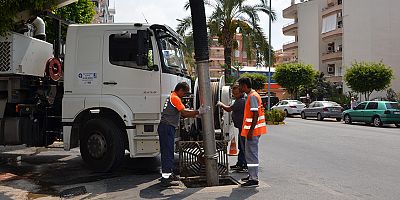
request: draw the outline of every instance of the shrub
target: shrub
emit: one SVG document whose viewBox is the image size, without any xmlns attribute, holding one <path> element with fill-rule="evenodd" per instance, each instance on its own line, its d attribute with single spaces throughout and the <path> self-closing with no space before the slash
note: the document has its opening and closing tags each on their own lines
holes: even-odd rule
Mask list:
<svg viewBox="0 0 400 200">
<path fill-rule="evenodd" d="M 272 110 L 270 111 L 265 111 L 266 121 L 271 122 L 283 122 L 286 117 L 286 113 L 284 111 L 280 110 Z"/>
</svg>

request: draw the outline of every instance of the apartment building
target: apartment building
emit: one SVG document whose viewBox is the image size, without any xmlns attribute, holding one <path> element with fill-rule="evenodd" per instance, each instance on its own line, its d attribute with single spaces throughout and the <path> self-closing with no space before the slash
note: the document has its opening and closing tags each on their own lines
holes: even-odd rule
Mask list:
<svg viewBox="0 0 400 200">
<path fill-rule="evenodd" d="M 115 0 L 114 3 L 114 8 L 111 8 L 109 0 L 92 0 L 92 1 L 95 5 L 95 9 L 96 13 L 92 22 L 93 23 L 114 23 L 114 17 L 116 13 L 115 10 Z"/>
<path fill-rule="evenodd" d="M 274 58 L 275 58 L 274 62 L 274 66 L 277 66 L 281 64 L 286 63 L 297 62 L 297 55 L 293 55 L 293 53 L 288 53 L 283 51 L 283 49 L 279 49 L 279 50 L 274 51 Z"/>
<path fill-rule="evenodd" d="M 283 45 L 283 51 L 298 57 L 297 61 L 313 65 L 315 69 L 325 74 L 331 82 L 335 83 L 339 86 L 343 85 L 343 78 L 346 68 L 350 67 L 355 61 L 372 61 L 377 62 L 381 61 L 392 67 L 395 74 L 396 79 L 392 81 L 392 88 L 397 91 L 400 91 L 400 40 L 398 34 L 400 30 L 400 14 L 397 10 L 400 6 L 400 1 L 396 0 L 383 0 L 379 1 L 371 0 L 320 0 L 298 1 L 292 0 L 291 6 L 283 10 L 283 18 L 293 19 L 293 22 L 283 27 L 283 33 L 288 36 L 294 36 L 294 41 Z M 350 90 L 344 85 L 344 92 Z M 375 96 L 384 96 L 384 94 L 375 94 Z"/>
<path fill-rule="evenodd" d="M 218 43 L 218 37 L 213 37 L 211 43 L 209 50 L 209 58 L 210 62 L 209 64 L 210 72 L 210 76 L 213 77 L 219 77 L 224 74 L 224 69 L 220 66 L 224 65 L 225 61 L 224 56 L 224 47 Z M 237 43 L 237 48 L 232 50 L 232 65 L 249 66 L 255 66 L 256 64 L 256 59 L 254 55 L 251 59 L 248 59 L 247 53 L 244 46 L 243 41 L 243 37 L 241 33 L 237 33 L 235 36 L 235 39 Z"/>
</svg>

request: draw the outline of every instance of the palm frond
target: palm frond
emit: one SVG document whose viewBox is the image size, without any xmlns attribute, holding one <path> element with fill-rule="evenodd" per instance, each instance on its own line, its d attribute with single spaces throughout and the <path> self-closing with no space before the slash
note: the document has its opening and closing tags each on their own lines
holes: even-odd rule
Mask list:
<svg viewBox="0 0 400 200">
<path fill-rule="evenodd" d="M 177 32 L 178 33 L 183 36 L 185 36 L 185 32 L 192 26 L 192 20 L 191 16 L 188 16 L 182 19 L 178 19 L 176 20 L 180 22 L 179 23 L 176 28 Z"/>
</svg>

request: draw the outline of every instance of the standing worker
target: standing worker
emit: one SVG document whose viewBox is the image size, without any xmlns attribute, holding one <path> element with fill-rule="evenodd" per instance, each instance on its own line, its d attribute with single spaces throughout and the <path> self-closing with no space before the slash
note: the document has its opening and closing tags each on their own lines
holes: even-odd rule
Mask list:
<svg viewBox="0 0 400 200">
<path fill-rule="evenodd" d="M 217 106 L 219 106 L 223 109 L 228 112 L 232 112 L 232 118 L 234 125 L 234 127 L 239 129 L 238 140 L 239 145 L 238 146 L 239 150 L 238 159 L 236 164 L 229 167 L 233 170 L 240 171 L 238 172 L 243 172 L 247 169 L 247 165 L 245 157 L 245 139 L 244 137 L 240 135 L 242 131 L 242 127 L 243 121 L 244 111 L 246 100 L 243 92 L 240 92 L 239 87 L 238 85 L 234 85 L 232 88 L 232 95 L 234 96 L 235 100 L 233 104 L 233 105 L 228 106 L 219 101 L 218 100 Z"/>
<path fill-rule="evenodd" d="M 176 186 L 179 184 L 175 182 L 176 178 L 173 174 L 174 164 L 174 147 L 175 131 L 179 124 L 180 116 L 188 118 L 193 118 L 206 112 L 211 108 L 205 109 L 204 107 L 200 107 L 199 110 L 192 110 L 186 109 L 181 100 L 190 90 L 189 85 L 185 82 L 181 82 L 176 85 L 174 90 L 167 99 L 164 106 L 163 110 L 161 114 L 161 119 L 157 129 L 159 137 L 161 157 L 162 173 L 161 183 L 163 187 Z"/>
<path fill-rule="evenodd" d="M 241 134 L 243 136 L 246 138 L 245 149 L 245 157 L 247 162 L 249 177 L 241 179 L 246 183 L 241 184 L 242 187 L 257 187 L 259 183 L 258 178 L 259 159 L 258 158 L 258 145 L 260 136 L 267 133 L 265 118 L 262 107 L 262 103 L 260 95 L 256 91 L 252 89 L 252 84 L 250 78 L 240 78 L 238 81 L 240 91 L 246 93 L 248 97 L 247 98 L 245 106 L 243 126 Z"/>
<path fill-rule="evenodd" d="M 357 102 L 355 98 L 353 97 L 351 97 L 351 102 L 350 103 L 351 109 L 353 109 L 357 106 Z"/>
</svg>

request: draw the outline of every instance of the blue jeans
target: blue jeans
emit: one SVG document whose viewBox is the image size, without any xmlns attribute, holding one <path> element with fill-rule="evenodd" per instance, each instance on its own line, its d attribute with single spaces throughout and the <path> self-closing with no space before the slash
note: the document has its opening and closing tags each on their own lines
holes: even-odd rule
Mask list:
<svg viewBox="0 0 400 200">
<path fill-rule="evenodd" d="M 241 135 L 242 128 L 240 127 L 241 128 L 237 128 L 239 129 L 238 142 L 238 147 L 239 151 L 237 165 L 242 166 L 246 166 L 247 164 L 245 156 L 245 144 L 246 138 L 242 136 Z"/>
<path fill-rule="evenodd" d="M 174 146 L 175 128 L 174 126 L 168 125 L 161 123 L 160 123 L 157 130 L 158 132 L 160 145 L 161 159 L 161 163 L 162 173 L 172 173 L 174 168 Z"/>
</svg>

